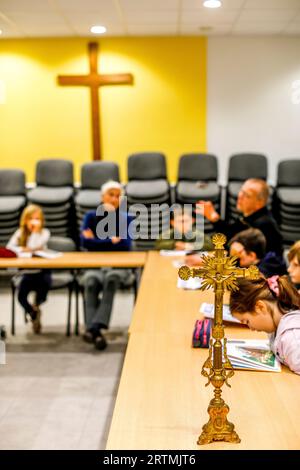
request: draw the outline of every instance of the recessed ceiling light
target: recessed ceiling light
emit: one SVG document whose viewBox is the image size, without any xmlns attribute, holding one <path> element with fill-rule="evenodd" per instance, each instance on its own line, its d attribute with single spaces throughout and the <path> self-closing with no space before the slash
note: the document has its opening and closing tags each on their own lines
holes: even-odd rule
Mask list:
<svg viewBox="0 0 300 470">
<path fill-rule="evenodd" d="M 218 8 L 222 6 L 222 4 L 221 0 L 206 0 L 203 2 L 203 6 L 209 8 Z"/>
<path fill-rule="evenodd" d="M 95 25 L 90 28 L 90 31 L 95 34 L 102 34 L 106 32 L 106 27 L 99 25 Z"/>
<path fill-rule="evenodd" d="M 2 30 L 0 28 L 0 36 L 2 34 Z"/>
</svg>

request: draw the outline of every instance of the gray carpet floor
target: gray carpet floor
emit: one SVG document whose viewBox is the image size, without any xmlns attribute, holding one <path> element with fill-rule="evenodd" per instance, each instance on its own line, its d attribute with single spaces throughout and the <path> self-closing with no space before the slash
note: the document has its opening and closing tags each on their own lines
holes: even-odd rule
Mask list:
<svg viewBox="0 0 300 470">
<path fill-rule="evenodd" d="M 16 337 L 8 336 L 6 343 L 6 365 L 0 365 L 0 449 L 12 450 L 23 449 L 104 449 L 108 434 L 127 343 L 127 333 L 133 306 L 133 293 L 129 292 L 118 292 L 115 300 L 110 329 L 106 334 L 109 346 L 105 351 L 96 351 L 93 346 L 83 342 L 81 338 L 73 335 L 68 339 L 65 335 L 65 325 L 67 302 L 67 295 L 62 292 L 50 292 L 48 302 L 44 305 L 42 318 L 43 330 L 42 335 L 33 335 L 30 322 L 25 325 L 22 310 L 18 307 L 17 312 Z M 9 334 L 10 314 L 10 290 L 0 284 L 0 324 L 5 325 Z"/>
</svg>

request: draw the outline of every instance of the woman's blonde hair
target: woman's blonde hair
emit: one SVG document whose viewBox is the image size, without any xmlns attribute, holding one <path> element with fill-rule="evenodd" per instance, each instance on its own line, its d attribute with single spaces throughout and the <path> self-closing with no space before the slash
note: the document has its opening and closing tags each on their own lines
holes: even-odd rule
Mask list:
<svg viewBox="0 0 300 470">
<path fill-rule="evenodd" d="M 44 215 L 42 210 L 40 206 L 33 204 L 29 204 L 23 211 L 21 215 L 20 222 L 20 237 L 19 242 L 21 247 L 26 247 L 27 243 L 27 241 L 30 235 L 30 231 L 28 230 L 27 223 L 29 218 L 36 212 L 38 212 L 41 220 L 41 226 L 40 230 L 42 230 L 44 226 Z"/>
</svg>

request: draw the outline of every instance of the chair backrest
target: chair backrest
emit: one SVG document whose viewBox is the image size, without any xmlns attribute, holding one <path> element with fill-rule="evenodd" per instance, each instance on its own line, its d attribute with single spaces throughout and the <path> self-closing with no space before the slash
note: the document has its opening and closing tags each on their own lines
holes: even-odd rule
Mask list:
<svg viewBox="0 0 300 470">
<path fill-rule="evenodd" d="M 178 175 L 178 181 L 183 180 L 197 181 L 201 180 L 210 181 L 216 181 L 218 178 L 218 164 L 216 156 L 211 154 L 201 153 L 191 153 L 189 154 L 185 154 L 180 157 Z"/>
<path fill-rule="evenodd" d="M 47 159 L 38 161 L 36 168 L 36 184 L 39 186 L 57 187 L 68 186 L 73 186 L 74 179 L 73 174 L 73 164 L 71 161 L 62 159 Z"/>
<path fill-rule="evenodd" d="M 23 171 L 16 169 L 4 169 L 0 171 L 0 196 L 8 196 L 25 195 L 25 175 Z"/>
<path fill-rule="evenodd" d="M 102 185 L 109 180 L 120 181 L 119 170 L 118 165 L 112 162 L 103 161 L 99 162 L 93 162 L 82 165 L 81 170 L 81 189 L 96 189 L 100 190 Z"/>
<path fill-rule="evenodd" d="M 277 175 L 277 186 L 294 186 L 300 187 L 300 159 L 291 159 L 289 160 L 281 161 L 278 166 Z"/>
<path fill-rule="evenodd" d="M 74 241 L 70 238 L 64 237 L 54 236 L 49 239 L 48 244 L 47 244 L 49 249 L 64 252 L 71 252 L 76 251 L 76 245 Z"/>
<path fill-rule="evenodd" d="M 256 153 L 239 153 L 231 156 L 229 162 L 228 181 L 244 181 L 250 178 L 257 178 L 265 180 L 267 179 L 267 159 L 265 155 Z"/>
<path fill-rule="evenodd" d="M 166 163 L 166 159 L 164 154 L 157 152 L 145 152 L 143 153 L 139 153 L 133 154 L 128 157 L 128 180 L 141 180 L 162 179 L 167 179 Z"/>
</svg>

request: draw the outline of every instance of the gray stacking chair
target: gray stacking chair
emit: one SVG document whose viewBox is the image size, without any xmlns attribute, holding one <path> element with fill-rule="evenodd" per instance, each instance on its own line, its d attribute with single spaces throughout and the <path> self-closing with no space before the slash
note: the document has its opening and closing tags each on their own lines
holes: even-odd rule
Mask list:
<svg viewBox="0 0 300 470">
<path fill-rule="evenodd" d="M 277 183 L 274 201 L 274 212 L 275 216 L 279 221 L 284 243 L 287 246 L 300 239 L 300 159 L 288 159 L 290 160 L 281 161 L 278 166 Z"/>
<path fill-rule="evenodd" d="M 183 204 L 194 204 L 200 200 L 211 200 L 215 206 L 217 211 L 220 211 L 220 207 L 221 189 L 217 182 L 218 178 L 218 163 L 215 155 L 203 153 L 191 153 L 189 154 L 185 154 L 180 157 L 177 182 L 176 191 L 176 202 Z M 205 231 L 208 232 L 213 230 L 213 226 L 205 219 Z"/>
<path fill-rule="evenodd" d="M 153 248 L 155 243 L 155 239 L 151 239 L 150 214 L 151 204 L 158 204 L 169 203 L 170 199 L 170 187 L 167 178 L 166 159 L 164 154 L 157 152 L 146 152 L 133 154 L 128 157 L 128 183 L 126 187 L 126 194 L 129 205 L 136 204 L 143 204 L 147 207 L 148 215 L 146 219 L 142 222 L 142 231 L 144 239 L 139 239 L 134 242 L 135 249 L 147 250 Z M 160 214 L 158 218 L 152 225 L 152 231 L 159 235 L 162 229 L 163 218 L 165 214 Z"/>
<path fill-rule="evenodd" d="M 62 289 L 68 289 L 68 295 L 67 320 L 66 336 L 70 336 L 71 332 L 71 310 L 72 296 L 76 289 L 76 278 L 74 273 L 69 270 L 51 270 L 51 276 L 52 282 L 50 291 Z M 73 240 L 69 238 L 59 237 L 51 237 L 48 243 L 48 249 L 64 252 L 69 252 L 76 251 L 76 246 Z M 20 272 L 12 277 L 11 281 L 12 299 L 11 333 L 13 335 L 15 335 L 15 294 L 20 284 L 22 273 Z M 25 323 L 27 320 L 25 314 Z"/>
<path fill-rule="evenodd" d="M 21 213 L 26 203 L 25 186 L 25 175 L 23 171 L 15 169 L 4 169 L 0 171 L 0 245 L 5 245 L 8 241 L 12 234 L 16 231 L 19 226 L 19 221 Z"/>
<path fill-rule="evenodd" d="M 104 161 L 99 162 L 93 162 L 82 165 L 81 170 L 81 187 L 76 194 L 75 199 L 77 218 L 78 226 L 80 226 L 85 213 L 90 210 L 95 210 L 100 202 L 100 189 L 103 184 L 109 180 L 120 181 L 119 170 L 118 165 L 112 162 Z"/>
<path fill-rule="evenodd" d="M 131 155 L 128 159 L 128 183 L 126 187 L 126 193 L 129 202 L 136 203 L 140 202 L 149 204 L 150 203 L 154 203 L 167 202 L 169 199 L 169 184 L 167 180 L 166 161 L 164 154 L 156 152 L 145 152 Z"/>
<path fill-rule="evenodd" d="M 242 185 L 248 178 L 255 178 L 267 180 L 268 170 L 268 163 L 265 155 L 257 153 L 239 153 L 231 156 L 229 161 L 227 193 L 226 198 L 226 218 L 229 220 L 236 220 L 239 216 L 236 210 L 237 196 Z"/>
<path fill-rule="evenodd" d="M 73 197 L 74 190 L 73 185 L 74 180 L 73 175 L 73 162 L 62 159 L 50 159 L 48 160 L 42 160 L 37 163 L 36 172 L 36 187 L 28 192 L 27 196 L 30 203 L 37 204 L 41 206 L 45 215 L 46 227 L 50 229 L 51 235 L 55 236 L 76 237 L 76 228 L 75 213 Z"/>
</svg>

